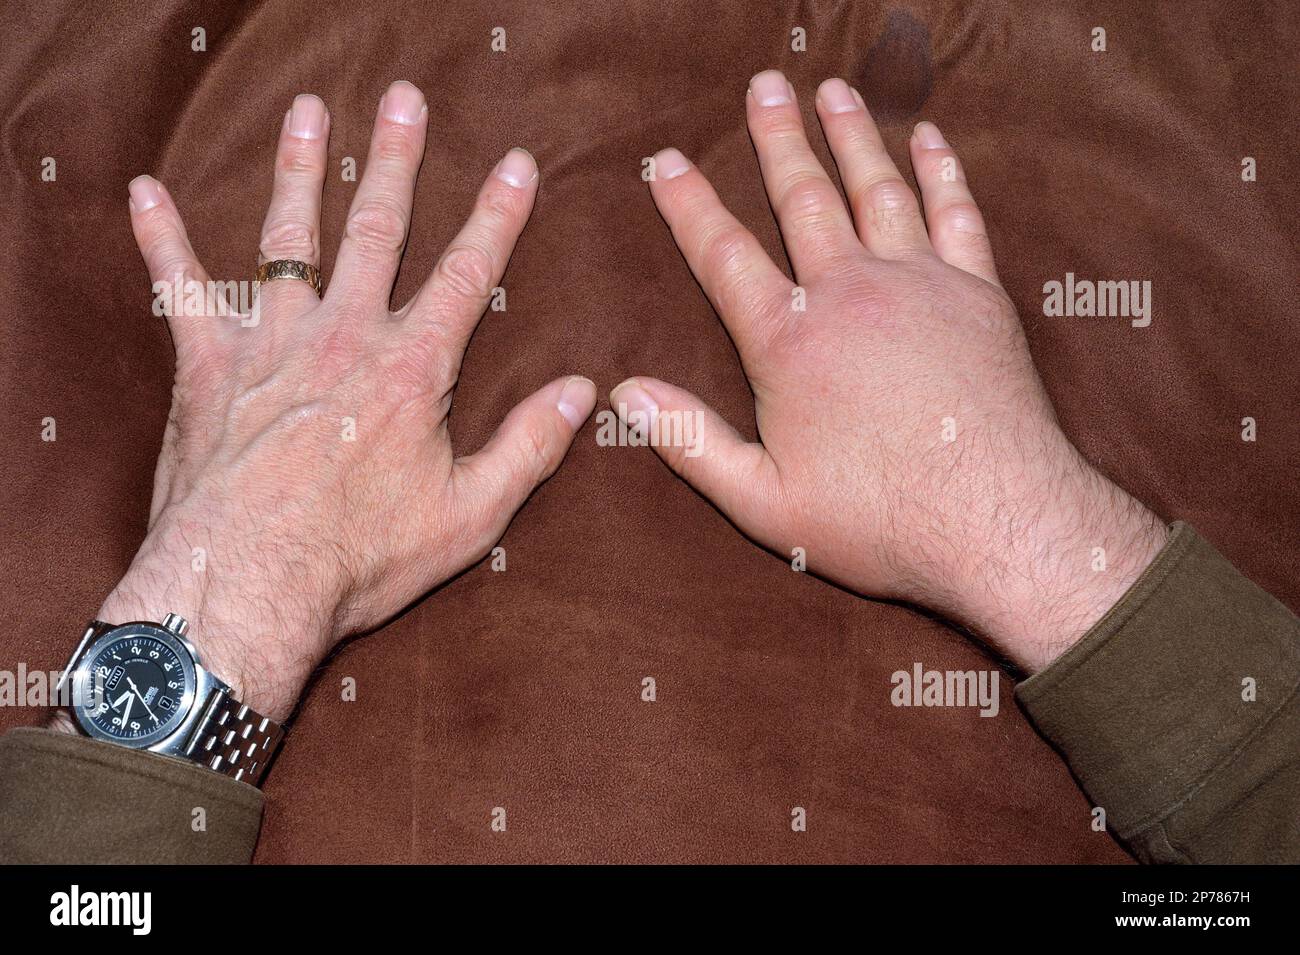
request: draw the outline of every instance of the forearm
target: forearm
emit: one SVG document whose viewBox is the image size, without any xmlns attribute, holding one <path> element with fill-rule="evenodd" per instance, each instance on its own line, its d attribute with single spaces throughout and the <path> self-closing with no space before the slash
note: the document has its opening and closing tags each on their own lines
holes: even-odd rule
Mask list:
<svg viewBox="0 0 1300 955">
<path fill-rule="evenodd" d="M 1026 484 L 1032 492 L 1006 500 L 991 496 L 970 502 L 971 522 L 978 530 L 967 532 L 944 580 L 936 588 L 938 608 L 965 624 L 1029 674 L 1039 672 L 1080 639 L 1123 596 L 1164 546 L 1169 533 L 1158 516 L 1087 464 L 1071 446 L 1042 479 Z"/>
<path fill-rule="evenodd" d="M 98 618 L 110 623 L 161 619 L 166 612 L 176 612 L 191 622 L 187 638 L 197 647 L 203 666 L 230 685 L 234 696 L 260 713 L 282 723 L 291 713 L 311 672 L 336 636 L 339 595 L 322 586 L 319 572 L 286 554 L 247 555 L 237 564 L 222 561 L 195 570 L 190 552 L 153 542 L 145 547 L 101 607 Z"/>
<path fill-rule="evenodd" d="M 310 674 L 340 634 L 341 589 L 323 569 L 320 554 L 296 555 L 271 543 L 234 547 L 229 533 L 215 533 L 202 538 L 210 546 L 196 550 L 188 544 L 196 535 L 183 533 L 178 522 L 170 520 L 154 527 L 121 581 L 107 597 L 95 618 L 112 624 L 161 620 L 166 613 L 177 613 L 191 622 L 186 637 L 198 650 L 203 666 L 231 687 L 233 696 L 260 713 L 282 723 L 291 713 Z M 61 712 L 54 725 L 71 730 L 71 721 Z"/>
</svg>

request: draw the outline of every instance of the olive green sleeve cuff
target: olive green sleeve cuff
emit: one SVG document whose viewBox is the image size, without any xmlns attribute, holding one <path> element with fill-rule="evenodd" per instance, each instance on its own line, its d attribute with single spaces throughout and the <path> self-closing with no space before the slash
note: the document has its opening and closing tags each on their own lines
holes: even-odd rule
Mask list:
<svg viewBox="0 0 1300 955">
<path fill-rule="evenodd" d="M 1159 555 L 1119 602 L 1082 639 L 1045 670 L 1019 685 L 1015 695 L 1039 730 L 1060 751 L 1095 805 L 1104 809 L 1108 828 L 1145 861 L 1297 861 L 1300 843 L 1300 622 L 1286 607 L 1244 577 L 1189 526 L 1178 523 Z"/>
<path fill-rule="evenodd" d="M 183 761 L 46 729 L 19 728 L 0 736 L 0 863 L 249 863 L 260 827 L 264 796 L 256 788 Z"/>
</svg>

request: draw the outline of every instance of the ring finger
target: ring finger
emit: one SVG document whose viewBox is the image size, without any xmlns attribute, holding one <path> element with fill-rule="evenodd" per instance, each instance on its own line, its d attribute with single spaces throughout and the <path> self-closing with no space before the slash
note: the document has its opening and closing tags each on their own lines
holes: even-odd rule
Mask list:
<svg viewBox="0 0 1300 955">
<path fill-rule="evenodd" d="M 320 228 L 321 200 L 327 160 L 326 155 L 330 118 L 322 99 L 310 94 L 303 94 L 296 97 L 284 120 L 277 148 L 273 189 L 259 244 L 259 263 L 284 259 L 295 260 L 320 268 Z M 306 308 L 318 301 L 314 289 L 303 280 L 271 280 L 261 292 L 278 304 L 300 303 Z"/>
</svg>

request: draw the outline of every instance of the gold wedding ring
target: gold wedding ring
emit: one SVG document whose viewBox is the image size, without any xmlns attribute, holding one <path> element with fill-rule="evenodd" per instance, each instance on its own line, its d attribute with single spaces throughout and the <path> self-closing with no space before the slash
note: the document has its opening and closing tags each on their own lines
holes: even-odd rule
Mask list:
<svg viewBox="0 0 1300 955">
<path fill-rule="evenodd" d="M 322 286 L 319 269 L 300 260 L 280 259 L 263 263 L 257 268 L 256 279 L 259 284 L 278 279 L 296 279 L 309 283 L 319 297 L 322 293 Z"/>
</svg>

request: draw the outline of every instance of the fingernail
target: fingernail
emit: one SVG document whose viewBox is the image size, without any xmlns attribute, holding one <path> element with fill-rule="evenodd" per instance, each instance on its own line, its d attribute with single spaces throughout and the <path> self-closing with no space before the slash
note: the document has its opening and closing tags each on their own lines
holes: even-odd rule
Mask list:
<svg viewBox="0 0 1300 955">
<path fill-rule="evenodd" d="M 290 113 L 289 132 L 294 137 L 306 139 L 318 139 L 324 135 L 326 112 L 325 103 L 318 97 L 311 94 L 301 94 L 295 97 Z"/>
<path fill-rule="evenodd" d="M 132 180 L 128 186 L 130 206 L 135 212 L 143 212 L 160 204 L 162 200 L 160 184 L 154 179 L 147 175 L 141 175 Z"/>
<path fill-rule="evenodd" d="M 594 383 L 585 377 L 573 376 L 565 383 L 556 405 L 557 409 L 576 432 L 581 427 L 593 410 L 596 402 L 596 389 Z"/>
<path fill-rule="evenodd" d="M 857 111 L 859 107 L 851 89 L 846 82 L 838 78 L 834 78 L 825 82 L 820 89 L 821 100 L 827 110 L 832 113 L 841 113 L 853 111 Z"/>
<path fill-rule="evenodd" d="M 687 172 L 692 165 L 678 149 L 669 147 L 660 151 L 655 156 L 655 178 L 673 179 Z"/>
<path fill-rule="evenodd" d="M 928 149 L 941 148 L 947 145 L 945 140 L 938 128 L 934 124 L 924 120 L 915 127 L 914 134 L 921 146 Z"/>
<path fill-rule="evenodd" d="M 629 421 L 629 414 L 638 414 L 643 423 L 648 425 L 658 413 L 658 407 L 654 400 L 642 387 L 637 378 L 630 378 L 616 386 L 610 393 L 610 402 L 618 415 L 625 423 L 635 423 Z"/>
<path fill-rule="evenodd" d="M 749 89 L 751 94 L 761 106 L 768 107 L 786 104 L 792 101 L 791 87 L 781 72 L 774 70 L 768 70 L 755 75 L 751 80 Z"/>
<path fill-rule="evenodd" d="M 382 98 L 381 108 L 383 116 L 391 121 L 406 125 L 413 125 L 419 122 L 426 107 L 423 95 L 418 88 L 406 81 L 397 81 L 390 86 Z"/>
<path fill-rule="evenodd" d="M 495 175 L 500 179 L 515 188 L 521 188 L 532 182 L 538 175 L 537 165 L 530 153 L 523 149 L 517 147 L 512 149 L 501 159 L 495 170 Z"/>
</svg>

